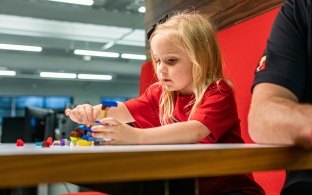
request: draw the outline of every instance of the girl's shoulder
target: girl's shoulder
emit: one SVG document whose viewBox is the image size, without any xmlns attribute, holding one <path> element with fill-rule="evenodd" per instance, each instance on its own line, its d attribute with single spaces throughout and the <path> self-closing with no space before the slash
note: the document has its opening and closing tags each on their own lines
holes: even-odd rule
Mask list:
<svg viewBox="0 0 312 195">
<path fill-rule="evenodd" d="M 156 82 L 152 84 L 147 88 L 146 92 L 147 91 L 154 92 L 162 92 L 162 87 L 160 83 Z"/>
<path fill-rule="evenodd" d="M 162 93 L 162 89 L 163 90 L 161 85 L 157 82 L 153 84 L 148 87 L 147 88 L 144 93 L 143 95 L 145 95 L 145 96 L 150 98 L 155 97 L 153 98 L 158 97 L 160 97 Z"/>
<path fill-rule="evenodd" d="M 207 94 L 215 93 L 228 94 L 232 94 L 233 92 L 233 87 L 232 83 L 228 80 L 224 79 L 220 79 L 214 82 L 207 88 L 206 93 L 206 94 L 209 93 Z"/>
</svg>

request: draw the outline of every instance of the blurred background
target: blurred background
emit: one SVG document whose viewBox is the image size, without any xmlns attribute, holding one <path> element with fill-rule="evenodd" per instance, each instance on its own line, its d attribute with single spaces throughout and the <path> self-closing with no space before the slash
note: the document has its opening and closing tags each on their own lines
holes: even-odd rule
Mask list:
<svg viewBox="0 0 312 195">
<path fill-rule="evenodd" d="M 144 12 L 144 0 L 83 0 L 73 3 L 48 0 L 0 0 L 0 125 L 4 117 L 19 117 L 25 115 L 25 107 L 29 106 L 61 110 L 72 104 L 89 103 L 96 104 L 105 99 L 123 101 L 138 95 L 140 69 L 146 58 L 145 47 Z"/>
<path fill-rule="evenodd" d="M 145 59 L 144 4 L 144 0 L 124 0 L 120 1 L 112 0 L 82 0 L 86 5 L 68 3 L 46 0 L 0 0 L 0 71 L 6 70 L 15 71 L 15 76 L 0 76 L 0 95 L 49 95 L 72 96 L 75 102 L 89 101 L 97 103 L 101 96 L 131 97 L 138 94 L 138 83 L 140 68 Z M 48 78 L 39 76 L 41 72 L 56 72 L 80 74 L 88 74 L 107 75 L 109 80 L 90 80 L 94 77 L 78 79 L 73 75 L 66 75 L 71 78 L 62 79 Z M 35 51 L 22 51 L 11 47 L 16 45 L 29 46 L 35 46 Z M 138 12 L 141 7 L 142 11 Z"/>
</svg>

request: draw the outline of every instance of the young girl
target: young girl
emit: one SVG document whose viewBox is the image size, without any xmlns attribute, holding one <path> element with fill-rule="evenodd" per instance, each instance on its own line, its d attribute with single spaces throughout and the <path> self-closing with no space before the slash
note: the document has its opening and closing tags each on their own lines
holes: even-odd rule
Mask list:
<svg viewBox="0 0 312 195">
<path fill-rule="evenodd" d="M 216 36 L 212 25 L 202 14 L 194 13 L 179 13 L 158 24 L 148 33 L 151 49 L 151 56 L 159 82 L 150 86 L 142 96 L 130 100 L 124 103 L 119 102 L 117 107 L 108 110 L 108 117 L 100 120 L 101 124 L 106 124 L 92 127 L 94 137 L 102 137 L 112 139 L 104 143 L 109 145 L 132 144 L 147 144 L 218 143 L 242 143 L 243 141 L 240 135 L 240 121 L 237 114 L 237 110 L 233 90 L 228 81 L 223 78 L 222 71 L 222 60 Z M 255 183 L 251 174 L 241 175 L 203 178 L 199 178 L 199 194 L 249 194 L 256 195 L 264 193 L 260 186 Z M 72 110 L 68 109 L 64 112 L 73 120 L 78 123 L 92 125 L 100 115 L 101 105 L 92 106 L 84 103 Z M 125 124 L 131 122 L 134 127 Z"/>
</svg>

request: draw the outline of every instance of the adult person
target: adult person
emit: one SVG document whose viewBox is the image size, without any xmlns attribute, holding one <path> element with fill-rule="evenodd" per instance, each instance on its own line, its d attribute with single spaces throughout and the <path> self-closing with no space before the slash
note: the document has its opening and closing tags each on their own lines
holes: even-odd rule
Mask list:
<svg viewBox="0 0 312 195">
<path fill-rule="evenodd" d="M 253 86 L 253 92 L 250 110 L 248 117 L 248 128 L 252 139 L 257 143 L 294 145 L 310 149 L 312 146 L 312 42 L 312 21 L 311 19 L 312 5 L 312 0 L 286 0 L 282 6 L 281 9 L 274 22 L 264 55 L 256 68 Z M 312 194 L 312 171 L 291 171 L 287 172 L 286 179 L 282 192 L 283 195 L 290 194 Z"/>
</svg>

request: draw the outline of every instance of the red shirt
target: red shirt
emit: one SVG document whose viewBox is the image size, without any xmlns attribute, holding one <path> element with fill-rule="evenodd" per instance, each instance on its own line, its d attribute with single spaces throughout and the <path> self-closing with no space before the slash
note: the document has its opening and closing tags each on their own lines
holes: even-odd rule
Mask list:
<svg viewBox="0 0 312 195">
<path fill-rule="evenodd" d="M 243 143 L 243 140 L 240 135 L 240 121 L 238 117 L 235 99 L 232 88 L 224 81 L 222 79 L 220 82 L 212 84 L 205 93 L 201 104 L 191 118 L 191 120 L 197 120 L 206 126 L 212 132 L 206 137 L 198 142 L 200 143 Z M 157 84 L 153 84 L 139 97 L 125 102 L 126 106 L 135 120 L 134 126 L 141 128 L 147 128 L 161 126 L 159 118 L 159 103 L 162 92 L 162 87 Z M 262 189 L 254 180 L 251 174 L 244 175 L 225 176 L 215 177 L 199 178 L 199 190 L 201 195 L 236 191 L 240 191 L 252 195 L 260 195 L 264 194 Z M 189 116 L 192 105 L 187 107 L 188 103 L 194 99 L 194 95 L 182 96 L 180 95 L 176 97 L 174 113 L 174 118 L 180 121 L 187 121 Z"/>
<path fill-rule="evenodd" d="M 191 118 L 191 120 L 196 120 L 207 126 L 207 128 L 212 132 L 207 137 L 199 141 L 199 143 L 242 143 L 243 141 L 240 135 L 240 121 L 238 117 L 235 99 L 232 88 L 224 81 L 220 81 L 218 84 L 214 83 L 206 91 L 201 104 Z M 125 104 L 136 122 L 134 124 L 136 127 L 145 128 L 160 126 L 159 113 L 159 103 L 162 92 L 161 86 L 155 84 L 151 86 L 138 98 L 129 100 Z M 174 114 L 175 119 L 181 122 L 183 121 L 187 121 L 192 106 L 187 106 L 189 102 L 194 99 L 194 95 L 180 96 L 179 94 L 176 99 Z"/>
</svg>

